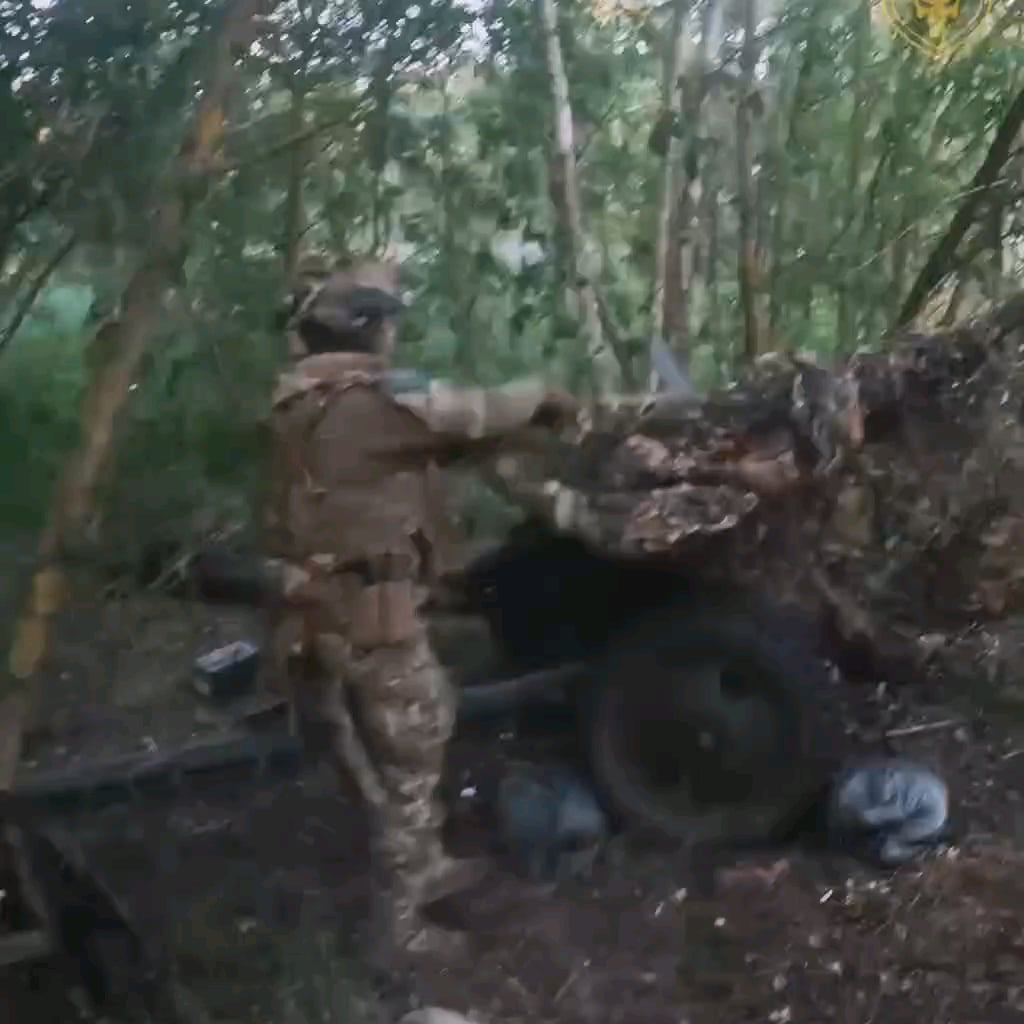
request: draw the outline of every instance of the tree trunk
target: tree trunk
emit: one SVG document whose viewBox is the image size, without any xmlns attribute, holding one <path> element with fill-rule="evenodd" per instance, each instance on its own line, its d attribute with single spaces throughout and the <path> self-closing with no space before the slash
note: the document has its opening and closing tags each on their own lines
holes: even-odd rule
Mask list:
<svg viewBox="0 0 1024 1024">
<path fill-rule="evenodd" d="M 695 215 L 694 235 L 699 239 L 694 248 L 693 271 L 689 282 L 687 301 L 692 310 L 698 296 L 703 298 L 704 319 L 696 328 L 696 338 L 705 343 L 714 343 L 718 336 L 719 306 L 717 275 L 719 252 L 719 165 L 705 150 L 701 155 L 699 167 L 699 198 Z M 719 0 L 706 0 L 700 23 L 700 50 L 702 69 L 706 76 L 716 65 L 722 44 L 722 10 Z M 696 114 L 700 117 L 704 100 L 708 98 L 712 88 L 705 77 Z"/>
<path fill-rule="evenodd" d="M 681 294 L 681 269 L 677 246 L 682 182 L 684 178 L 682 128 L 682 77 L 686 19 L 690 0 L 673 0 L 671 25 L 664 62 L 659 123 L 664 140 L 664 151 L 658 213 L 655 259 L 655 280 L 652 325 L 652 342 L 663 342 L 684 359 L 685 337 L 679 338 L 683 326 L 680 306 Z M 658 376 L 652 365 L 650 376 L 650 387 L 653 392 L 658 389 Z M 696 125 L 688 124 L 684 127 L 688 134 L 696 130 Z"/>
<path fill-rule="evenodd" d="M 860 180 L 867 108 L 865 93 L 864 72 L 871 31 L 871 0 L 860 0 L 855 17 L 854 31 L 852 81 L 854 105 L 849 141 L 847 164 L 847 185 L 844 206 L 848 208 L 851 224 L 854 218 L 851 206 L 856 202 Z M 842 268 L 838 285 L 836 334 L 840 351 L 851 351 L 856 345 L 856 320 L 851 292 L 851 284 L 854 273 L 855 237 L 851 231 L 850 236 L 839 241 L 845 251 L 840 263 Z"/>
<path fill-rule="evenodd" d="M 394 90 L 392 79 L 394 64 L 390 39 L 379 55 L 368 90 L 372 105 L 365 127 L 365 149 L 368 166 L 372 174 L 371 226 L 372 250 L 377 253 L 383 248 L 390 233 L 391 203 L 383 198 L 383 175 L 390 155 L 390 113 Z"/>
<path fill-rule="evenodd" d="M 546 66 L 552 103 L 554 128 L 553 150 L 550 162 L 551 194 L 559 224 L 561 258 L 566 274 L 570 276 L 569 287 L 574 291 L 576 311 L 586 333 L 588 354 L 592 373 L 591 386 L 597 394 L 617 391 L 621 375 L 621 369 L 604 336 L 597 295 L 585 259 L 586 241 L 583 226 L 574 146 L 572 113 L 567 80 L 559 38 L 556 0 L 536 0 L 537 15 L 543 34 Z"/>
<path fill-rule="evenodd" d="M 905 222 L 906 212 L 901 210 L 900 218 L 896 223 L 896 234 L 889 248 L 890 265 L 889 270 L 890 282 L 889 286 L 890 302 L 890 315 L 898 315 L 900 297 L 904 292 L 904 283 L 906 262 L 910 257 L 913 250 L 908 246 L 908 235 L 911 229 Z"/>
<path fill-rule="evenodd" d="M 967 277 L 961 273 L 955 285 L 946 310 L 940 322 L 940 327 L 945 328 L 953 327 L 958 317 L 960 308 L 966 289 Z"/>
<path fill-rule="evenodd" d="M 979 210 L 989 199 L 989 192 L 1010 155 L 1014 142 L 1024 122 L 1024 89 L 1010 105 L 984 159 L 943 236 L 933 250 L 910 290 L 899 312 L 896 326 L 906 325 L 919 313 L 931 293 L 951 268 L 959 245 L 974 221 Z"/>
<path fill-rule="evenodd" d="M 706 318 L 701 330 L 701 341 L 717 346 L 718 341 L 721 316 L 718 277 L 718 266 L 720 254 L 719 199 L 719 190 L 714 180 L 709 180 L 715 172 L 705 166 L 704 173 L 702 201 L 703 209 L 705 252 L 703 269 L 704 283 L 706 295 Z"/>
<path fill-rule="evenodd" d="M 739 232 L 738 243 L 738 278 L 744 325 L 744 354 L 748 361 L 755 359 L 761 347 L 759 316 L 757 307 L 760 273 L 759 256 L 754 235 L 756 216 L 751 161 L 750 116 L 756 61 L 756 0 L 743 0 L 743 25 L 744 39 L 740 58 L 741 70 L 741 92 L 737 106 L 737 163 Z"/>
<path fill-rule="evenodd" d="M 460 379 L 477 380 L 478 348 L 475 342 L 472 320 L 477 291 L 471 286 L 472 274 L 459 243 L 459 227 L 463 217 L 452 151 L 454 131 L 450 77 L 444 77 L 440 84 L 442 108 L 438 146 L 440 158 L 440 213 L 442 221 L 440 235 L 441 265 L 449 307 L 448 323 L 456 342 L 454 360 Z"/>
<path fill-rule="evenodd" d="M 96 489 L 113 447 L 115 424 L 142 362 L 148 339 L 161 321 L 164 296 L 182 264 L 187 244 L 186 230 L 190 215 L 207 191 L 213 174 L 220 169 L 226 103 L 236 78 L 235 56 L 251 47 L 258 16 L 271 0 L 236 0 L 229 8 L 220 35 L 210 42 L 213 50 L 207 81 L 190 126 L 159 197 L 148 246 L 123 295 L 120 318 L 106 322 L 94 337 L 89 354 L 96 364 L 82 399 L 80 444 L 69 458 L 54 494 L 48 520 L 40 540 L 39 563 L 27 601 L 16 626 L 0 710 L 0 749 L 9 751 L 0 769 L 0 790 L 10 789 L 24 719 L 31 707 L 34 678 L 45 654 L 50 620 L 63 604 L 68 586 L 60 565 L 60 558 L 93 518 Z"/>
<path fill-rule="evenodd" d="M 804 53 L 796 74 L 787 122 L 780 126 L 778 145 L 777 175 L 775 205 L 770 243 L 771 273 L 769 289 L 769 328 L 775 337 L 783 333 L 783 277 L 782 268 L 791 261 L 791 257 L 784 258 L 787 248 L 787 230 L 788 225 L 790 173 L 785 154 L 795 149 L 798 139 L 798 124 L 807 82 L 811 72 L 815 53 L 815 26 L 812 22 Z"/>
<path fill-rule="evenodd" d="M 297 270 L 302 238 L 306 228 L 304 193 L 304 184 L 308 158 L 308 139 L 304 137 L 306 96 L 305 85 L 301 71 L 292 83 L 289 117 L 289 135 L 297 140 L 289 151 L 289 169 L 288 190 L 286 199 L 283 250 L 286 280 L 291 281 Z"/>
<path fill-rule="evenodd" d="M 1003 254 L 1003 225 L 1004 217 L 1003 196 L 991 196 L 986 228 L 988 255 L 986 264 L 988 287 L 988 298 L 993 301 L 998 301 L 1002 296 L 1002 288 L 1004 277 Z"/>
</svg>

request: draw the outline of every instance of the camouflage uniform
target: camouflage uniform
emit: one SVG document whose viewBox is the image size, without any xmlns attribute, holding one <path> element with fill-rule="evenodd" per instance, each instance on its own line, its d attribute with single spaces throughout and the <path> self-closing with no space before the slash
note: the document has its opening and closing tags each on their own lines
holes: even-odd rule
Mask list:
<svg viewBox="0 0 1024 1024">
<path fill-rule="evenodd" d="M 271 419 L 274 453 L 269 522 L 272 551 L 285 563 L 285 607 L 275 629 L 275 649 L 288 667 L 288 683 L 301 719 L 327 729 L 334 758 L 358 783 L 370 814 L 378 935 L 387 948 L 428 946 L 438 933 L 424 926 L 418 908 L 458 885 L 455 863 L 444 855 L 440 836 L 443 814 L 437 794 L 446 746 L 454 727 L 456 695 L 431 648 L 420 610 L 431 585 L 446 568 L 446 513 L 438 466 L 526 426 L 554 400 L 546 388 L 530 381 L 495 389 L 456 390 L 437 384 L 403 392 L 381 356 L 356 352 L 329 352 L 304 357 L 278 379 Z M 352 274 L 336 274 L 318 285 L 329 306 L 353 284 Z"/>
</svg>

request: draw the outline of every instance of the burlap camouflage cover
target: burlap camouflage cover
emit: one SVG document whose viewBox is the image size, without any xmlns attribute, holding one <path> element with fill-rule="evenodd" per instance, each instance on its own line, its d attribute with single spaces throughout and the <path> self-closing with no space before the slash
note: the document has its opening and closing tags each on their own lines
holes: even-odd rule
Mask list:
<svg viewBox="0 0 1024 1024">
<path fill-rule="evenodd" d="M 981 622 L 1017 614 L 1024 596 L 1024 297 L 1018 297 L 948 332 L 898 336 L 829 370 L 788 356 L 766 356 L 738 382 L 695 403 L 663 397 L 609 400 L 591 407 L 576 433 L 541 455 L 507 456 L 495 468 L 495 479 L 516 502 L 616 557 L 670 560 L 780 591 L 780 595 L 828 611 L 843 642 L 870 650 L 868 671 L 875 676 L 915 671 Z"/>
<path fill-rule="evenodd" d="M 707 541 L 736 529 L 761 513 L 764 506 L 794 499 L 807 501 L 836 474 L 863 439 L 863 424 L 856 381 L 850 374 L 834 375 L 807 361 L 773 356 L 762 359 L 746 378 L 698 403 L 666 396 L 609 399 L 587 409 L 574 436 L 564 437 L 542 455 L 510 455 L 498 460 L 494 471 L 507 493 L 561 529 L 577 533 L 612 554 L 628 557 L 687 558 Z"/>
</svg>

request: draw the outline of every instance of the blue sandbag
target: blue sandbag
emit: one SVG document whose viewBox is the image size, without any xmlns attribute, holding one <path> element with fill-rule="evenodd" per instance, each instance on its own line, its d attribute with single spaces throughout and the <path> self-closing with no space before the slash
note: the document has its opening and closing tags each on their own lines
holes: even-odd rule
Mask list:
<svg viewBox="0 0 1024 1024">
<path fill-rule="evenodd" d="M 589 876 L 601 846 L 608 835 L 608 821 L 587 781 L 569 768 L 561 765 L 542 766 L 522 766 L 511 769 L 500 784 L 497 803 L 498 820 L 503 840 L 523 871 L 533 880 Z"/>
<path fill-rule="evenodd" d="M 943 842 L 948 836 L 949 799 L 947 785 L 936 773 L 924 766 L 903 758 L 878 756 L 858 759 L 843 767 L 834 782 L 829 799 L 827 825 L 829 840 L 838 848 L 863 853 L 883 866 L 890 867 L 905 863 Z"/>
</svg>

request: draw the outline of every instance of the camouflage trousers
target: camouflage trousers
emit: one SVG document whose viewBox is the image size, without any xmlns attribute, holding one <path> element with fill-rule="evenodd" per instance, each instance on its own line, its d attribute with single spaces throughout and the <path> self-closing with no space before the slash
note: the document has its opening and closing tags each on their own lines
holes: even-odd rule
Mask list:
<svg viewBox="0 0 1024 1024">
<path fill-rule="evenodd" d="M 339 633 L 317 633 L 303 656 L 288 660 L 287 681 L 298 716 L 313 729 L 325 732 L 329 752 L 338 769 L 356 780 L 369 815 L 374 896 L 374 929 L 380 942 L 404 947 L 421 927 L 419 911 L 427 883 L 446 860 L 440 836 L 445 814 L 438 793 L 447 744 L 455 727 L 456 695 L 444 670 L 437 661 L 423 626 L 410 641 L 368 650 L 356 649 Z M 285 637 L 296 633 L 288 615 L 277 626 Z"/>
</svg>

